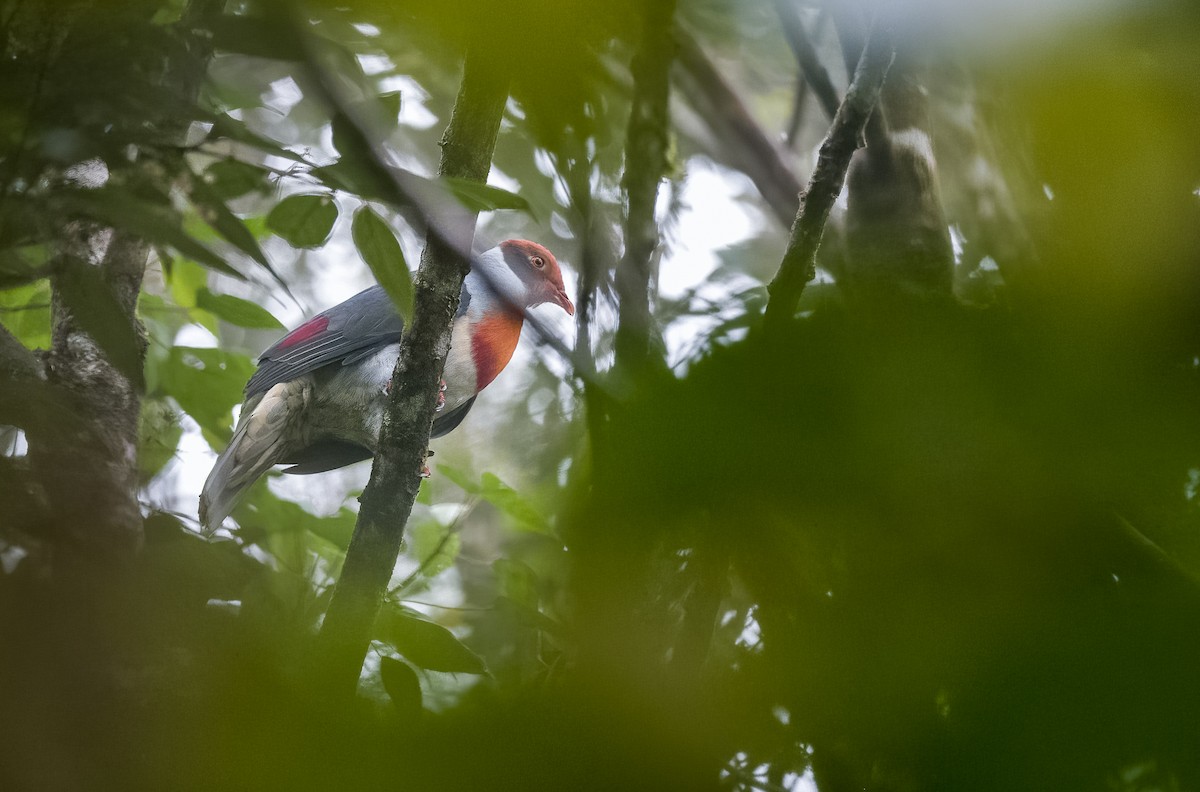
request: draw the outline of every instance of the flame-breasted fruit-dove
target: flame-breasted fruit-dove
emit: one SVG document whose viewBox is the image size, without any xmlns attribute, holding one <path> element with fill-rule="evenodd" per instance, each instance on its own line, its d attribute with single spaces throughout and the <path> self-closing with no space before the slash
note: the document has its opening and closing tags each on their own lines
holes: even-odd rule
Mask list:
<svg viewBox="0 0 1200 792">
<path fill-rule="evenodd" d="M 233 438 L 214 464 L 200 496 L 200 522 L 209 530 L 219 527 L 251 485 L 273 466 L 288 463 L 285 473 L 310 474 L 337 468 L 372 457 L 377 447 L 390 380 L 398 355 L 404 322 L 382 287 L 374 286 L 306 321 L 260 355 L 258 368 L 245 387 L 245 399 Z M 478 256 L 464 282 L 442 379 L 443 387 L 431 437 L 442 437 L 461 423 L 478 395 L 508 363 L 518 342 L 526 309 L 551 302 L 573 315 L 574 308 L 566 293 L 558 263 L 546 247 L 524 240 L 508 240 Z"/>
</svg>

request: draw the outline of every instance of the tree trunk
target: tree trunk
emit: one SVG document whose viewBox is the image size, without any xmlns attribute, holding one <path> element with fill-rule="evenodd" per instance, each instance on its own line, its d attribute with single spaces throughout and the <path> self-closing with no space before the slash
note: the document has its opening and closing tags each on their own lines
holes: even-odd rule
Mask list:
<svg viewBox="0 0 1200 792">
<path fill-rule="evenodd" d="M 653 334 L 650 301 L 655 252 L 659 240 L 655 214 L 659 185 L 667 171 L 669 75 L 676 47 L 672 33 L 675 0 L 656 0 L 647 4 L 643 19 L 642 39 L 631 66 L 634 80 L 634 93 L 627 133 L 622 184 L 627 204 L 624 256 L 617 268 L 616 287 L 619 298 L 619 321 L 615 341 L 616 364 L 626 371 L 635 373 L 644 369 L 651 358 Z"/>
<path fill-rule="evenodd" d="M 466 274 L 477 213 L 458 209 L 451 223 L 429 222 L 430 231 L 415 282 L 414 316 L 402 339 L 379 444 L 368 485 L 363 493 L 358 521 L 321 632 L 322 669 L 336 694 L 354 691 L 371 636 L 372 627 L 397 559 L 405 527 L 420 486 L 436 404 L 438 385 L 450 344 L 452 323 Z M 451 121 L 442 140 L 443 153 L 438 174 L 485 183 L 508 93 L 508 81 L 497 68 L 476 53 L 469 53 Z M 442 236 L 437 229 L 446 227 L 453 236 Z"/>
</svg>

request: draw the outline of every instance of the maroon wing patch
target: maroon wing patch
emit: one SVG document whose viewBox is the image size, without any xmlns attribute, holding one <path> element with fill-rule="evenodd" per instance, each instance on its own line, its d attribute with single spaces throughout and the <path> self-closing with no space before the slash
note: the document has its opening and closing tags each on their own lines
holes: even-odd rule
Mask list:
<svg viewBox="0 0 1200 792">
<path fill-rule="evenodd" d="M 286 349 L 309 340 L 326 331 L 330 320 L 325 316 L 317 316 L 293 330 L 276 344 L 277 349 Z"/>
<path fill-rule="evenodd" d="M 374 350 L 399 341 L 403 330 L 403 321 L 385 291 L 378 286 L 374 286 L 340 304 L 309 319 L 264 352 L 259 359 L 259 367 L 246 386 L 246 396 L 265 392 L 277 383 L 289 381 L 329 364 L 352 364 Z"/>
</svg>

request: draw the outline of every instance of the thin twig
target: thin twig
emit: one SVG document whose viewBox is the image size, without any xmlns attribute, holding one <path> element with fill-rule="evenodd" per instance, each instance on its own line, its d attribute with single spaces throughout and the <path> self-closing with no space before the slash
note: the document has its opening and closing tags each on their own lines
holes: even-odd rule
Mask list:
<svg viewBox="0 0 1200 792">
<path fill-rule="evenodd" d="M 838 94 L 827 71 L 823 65 L 796 9 L 790 0 L 775 0 L 775 8 L 780 19 L 785 37 L 795 56 L 805 81 L 811 87 L 827 117 L 832 120 L 836 115 L 839 105 Z"/>
<path fill-rule="evenodd" d="M 617 267 L 615 282 L 619 298 L 618 325 L 614 342 L 616 366 L 631 372 L 642 371 L 651 360 L 653 330 L 650 304 L 655 254 L 659 241 L 656 210 L 660 184 L 666 174 L 669 124 L 669 76 L 675 48 L 672 32 L 675 0 L 653 0 L 645 5 L 642 38 L 631 65 L 634 89 L 625 142 L 625 166 L 622 181 L 622 191 L 627 203 L 625 230 L 625 253 Z"/>
<path fill-rule="evenodd" d="M 779 270 L 769 287 L 769 298 L 764 319 L 768 332 L 775 333 L 793 316 L 804 288 L 815 275 L 817 254 L 831 209 L 842 189 L 849 164 L 878 101 L 884 80 L 895 52 L 889 35 L 877 26 L 872 32 L 863 50 L 846 96 L 820 149 L 817 164 L 801 202 Z"/>
</svg>

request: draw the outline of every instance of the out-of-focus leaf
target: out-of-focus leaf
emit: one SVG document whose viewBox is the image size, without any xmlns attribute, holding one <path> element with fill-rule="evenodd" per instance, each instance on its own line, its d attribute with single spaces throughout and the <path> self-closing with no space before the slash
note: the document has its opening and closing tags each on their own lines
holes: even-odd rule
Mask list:
<svg viewBox="0 0 1200 792">
<path fill-rule="evenodd" d="M 553 637 L 560 638 L 567 634 L 564 625 L 541 612 L 537 607 L 526 604 L 502 595 L 495 598 L 494 605 L 497 612 L 507 615 L 516 623 L 533 629 L 539 630 Z"/>
<path fill-rule="evenodd" d="M 185 256 L 205 266 L 241 280 L 246 278 L 221 258 L 185 232 L 180 216 L 171 208 L 169 200 L 164 196 L 161 201 L 153 203 L 136 197 L 128 191 L 117 187 L 106 187 L 101 189 L 76 191 L 63 197 L 63 201 L 68 209 L 88 216 L 114 228 L 126 230 L 148 241 L 172 247 Z"/>
<path fill-rule="evenodd" d="M 280 60 L 304 60 L 304 49 L 291 33 L 289 28 L 282 20 L 274 21 L 266 17 L 222 15 L 210 21 L 208 25 L 213 35 L 213 44 L 216 49 L 259 57 Z"/>
<path fill-rule="evenodd" d="M 283 325 L 268 311 L 256 303 L 230 295 L 221 295 L 215 294 L 203 287 L 196 294 L 196 306 L 207 311 L 224 320 L 239 327 L 262 329 L 284 329 Z"/>
<path fill-rule="evenodd" d="M 240 598 L 251 579 L 267 571 L 263 565 L 243 552 L 239 542 L 223 539 L 206 540 L 187 528 L 173 515 L 155 511 L 144 522 L 146 545 L 139 567 L 143 573 L 161 582 L 162 590 L 169 590 L 175 596 L 191 600 L 201 604 L 212 598 Z"/>
<path fill-rule="evenodd" d="M 198 292 L 207 287 L 208 275 L 207 271 L 201 267 L 189 261 L 169 261 L 164 263 L 164 271 L 169 284 L 172 298 L 177 305 L 186 308 L 196 307 Z"/>
<path fill-rule="evenodd" d="M 385 176 L 372 163 L 354 158 L 348 159 L 344 157 L 338 162 L 311 170 L 312 175 L 319 179 L 325 186 L 331 189 L 354 193 L 361 198 L 383 202 L 396 206 L 402 206 L 408 204 L 404 197 L 396 188 L 395 184 Z"/>
<path fill-rule="evenodd" d="M 180 260 L 162 257 L 164 275 L 170 288 L 170 293 L 176 305 L 187 310 L 180 313 L 189 321 L 197 323 L 216 336 L 219 330 L 216 315 L 204 310 L 196 310 L 199 291 L 207 288 L 208 271 L 199 265 L 187 260 Z M 184 322 L 170 324 L 174 332 L 178 330 Z M 173 331 L 170 338 L 163 339 L 163 343 L 168 346 L 172 343 Z"/>
<path fill-rule="evenodd" d="M 217 348 L 173 347 L 159 373 L 159 382 L 164 392 L 174 398 L 185 412 L 192 416 L 203 429 L 210 444 L 223 444 L 229 438 L 233 420 L 232 411 L 234 406 L 242 401 L 244 385 L 253 373 L 254 365 L 248 357 L 218 349 Z"/>
<path fill-rule="evenodd" d="M 294 246 L 300 248 L 316 248 L 324 244 L 328 238 L 338 214 L 338 207 L 330 195 L 294 195 L 286 198 L 274 207 L 266 218 L 267 227 Z"/>
<path fill-rule="evenodd" d="M 211 165 L 205 170 L 205 177 L 213 192 L 222 199 L 228 200 L 239 197 L 253 191 L 264 192 L 268 186 L 266 181 L 268 172 L 257 166 L 242 162 L 228 157 Z"/>
<path fill-rule="evenodd" d="M 256 488 L 249 498 L 235 509 L 234 516 L 238 521 L 243 539 L 251 542 L 260 541 L 268 535 L 281 532 L 309 532 L 344 552 L 349 543 L 356 521 L 356 514 L 345 506 L 333 515 L 325 517 L 313 514 L 298 504 L 278 497 L 265 486 Z"/>
<path fill-rule="evenodd" d="M 444 465 L 439 465 L 438 469 L 441 474 L 471 494 L 479 496 L 513 519 L 516 527 L 545 534 L 552 534 L 553 530 L 540 511 L 514 490 L 493 474 L 489 473 L 483 474 L 479 482 L 473 481 L 461 471 Z"/>
<path fill-rule="evenodd" d="M 183 431 L 177 414 L 162 399 L 147 399 L 143 402 L 140 416 L 138 466 L 140 483 L 144 485 L 154 478 L 175 455 Z"/>
<path fill-rule="evenodd" d="M 472 182 L 468 180 L 451 177 L 444 177 L 440 180 L 448 187 L 453 195 L 464 206 L 474 211 L 491 211 L 501 209 L 519 210 L 532 215 L 531 207 L 525 199 L 518 195 L 494 186 Z"/>
<path fill-rule="evenodd" d="M 492 565 L 497 581 L 497 586 L 501 595 L 536 610 L 538 606 L 537 576 L 528 565 L 518 560 L 509 558 L 499 558 Z"/>
<path fill-rule="evenodd" d="M 67 258 L 62 262 L 57 283 L 57 293 L 69 308 L 78 325 L 90 335 L 103 351 L 109 362 L 118 370 L 140 391 L 144 389 L 140 343 L 133 318 L 122 309 L 98 267 L 88 265 L 73 258 Z"/>
<path fill-rule="evenodd" d="M 421 565 L 425 578 L 433 578 L 453 565 L 461 549 L 461 536 L 435 520 L 426 520 L 412 527 L 407 534 L 413 554 Z"/>
<path fill-rule="evenodd" d="M 387 118 L 394 123 L 397 120 L 401 110 L 402 100 L 401 92 L 395 91 L 379 95 L 378 100 L 387 114 Z"/>
<path fill-rule="evenodd" d="M 0 251 L 0 290 L 16 288 L 47 277 L 50 273 L 46 265 L 47 257 L 43 246 L 36 245 L 23 248 L 11 248 Z"/>
<path fill-rule="evenodd" d="M 376 628 L 378 637 L 394 646 L 398 652 L 419 668 L 435 671 L 477 674 L 487 674 L 486 665 L 482 659 L 463 644 L 446 628 L 425 619 L 415 612 L 405 608 L 387 608 L 380 613 Z"/>
<path fill-rule="evenodd" d="M 284 158 L 298 163 L 307 164 L 307 160 L 300 155 L 285 148 L 278 143 L 268 139 L 252 131 L 246 127 L 245 123 L 226 114 L 222 114 L 216 118 L 209 133 L 209 138 L 225 138 L 250 145 L 266 153 Z"/>
<path fill-rule="evenodd" d="M 236 246 L 268 271 L 275 280 L 286 290 L 287 285 L 273 268 L 259 245 L 255 236 L 242 220 L 232 213 L 223 200 L 200 175 L 193 174 L 190 197 L 205 221 L 218 231 L 224 239 Z"/>
<path fill-rule="evenodd" d="M 385 656 L 381 658 L 380 675 L 384 688 L 400 716 L 406 720 L 413 720 L 420 716 L 422 709 L 422 694 L 416 672 L 407 664 L 393 657 Z"/>
<path fill-rule="evenodd" d="M 47 279 L 9 290 L 0 290 L 0 319 L 0 323 L 29 348 L 49 348 L 51 339 L 50 320 L 50 287 Z"/>
<path fill-rule="evenodd" d="M 407 319 L 412 316 L 413 294 L 413 285 L 403 252 L 395 236 L 385 222 L 368 206 L 363 205 L 355 214 L 352 226 L 352 237 L 359 252 L 370 268 L 379 284 L 384 288 L 403 317 Z"/>
</svg>

